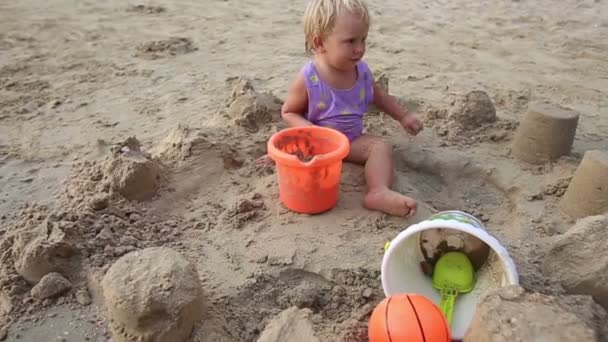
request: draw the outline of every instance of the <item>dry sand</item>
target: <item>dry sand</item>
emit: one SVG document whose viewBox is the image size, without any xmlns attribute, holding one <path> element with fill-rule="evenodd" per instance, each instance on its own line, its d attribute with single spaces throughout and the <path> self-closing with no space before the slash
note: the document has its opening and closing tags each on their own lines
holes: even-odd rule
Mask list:
<svg viewBox="0 0 608 342">
<path fill-rule="evenodd" d="M 364 184 L 361 167 L 345 164 L 340 201 L 334 211 L 318 216 L 296 215 L 280 206 L 274 170 L 256 167 L 253 161 L 264 153 L 268 136 L 282 128 L 278 111 L 289 81 L 305 60 L 300 19 L 305 2 L 231 1 L 104 2 L 63 0 L 43 1 L 26 0 L 0 3 L 0 258 L 0 340 L 6 328 L 8 340 L 38 341 L 43 336 L 74 341 L 107 339 L 99 280 L 115 259 L 133 250 L 162 245 L 176 249 L 195 265 L 210 302 L 210 318 L 194 330 L 193 341 L 254 341 L 272 317 L 292 305 L 313 309 L 311 319 L 321 340 L 354 340 L 365 336 L 366 318 L 383 296 L 378 276 L 384 243 L 406 227 L 443 208 L 465 210 L 483 218 L 489 230 L 507 247 L 518 267 L 524 289 L 558 295 L 562 288 L 541 273 L 540 265 L 552 236 L 566 231 L 574 221 L 559 214 L 557 203 L 586 150 L 608 148 L 608 3 L 604 1 L 369 1 L 373 16 L 367 60 L 376 71 L 388 74 L 390 92 L 418 108 L 428 128 L 418 137 L 410 138 L 384 115 L 370 115 L 365 126 L 395 142 L 398 189 L 419 199 L 420 211 L 411 221 L 370 212 L 360 207 Z M 581 116 L 571 155 L 549 164 L 533 166 L 512 159 L 509 152 L 514 130 L 532 101 L 548 101 L 576 110 Z M 497 121 L 474 128 L 450 120 L 453 103 L 475 89 L 488 93 L 496 108 Z M 59 270 L 74 286 L 66 296 L 41 302 L 31 298 L 30 286 L 17 272 L 37 280 L 50 269 Z"/>
</svg>

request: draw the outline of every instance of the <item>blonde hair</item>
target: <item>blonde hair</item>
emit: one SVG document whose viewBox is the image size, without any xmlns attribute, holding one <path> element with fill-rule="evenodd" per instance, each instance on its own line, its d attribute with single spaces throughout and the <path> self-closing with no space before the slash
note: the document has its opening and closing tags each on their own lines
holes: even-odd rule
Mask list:
<svg viewBox="0 0 608 342">
<path fill-rule="evenodd" d="M 324 36 L 330 33 L 333 29 L 337 17 L 346 12 L 360 15 L 363 20 L 369 25 L 370 21 L 370 17 L 366 4 L 361 0 L 311 0 L 306 7 L 303 19 L 305 38 L 305 47 L 306 53 L 310 54 L 313 50 L 312 45 L 312 41 L 315 36 Z"/>
</svg>

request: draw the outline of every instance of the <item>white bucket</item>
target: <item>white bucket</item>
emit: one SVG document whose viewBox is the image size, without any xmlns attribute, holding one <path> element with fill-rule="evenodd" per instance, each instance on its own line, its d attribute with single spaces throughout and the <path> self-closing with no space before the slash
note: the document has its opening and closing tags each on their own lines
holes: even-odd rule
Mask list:
<svg viewBox="0 0 608 342">
<path fill-rule="evenodd" d="M 438 305 L 440 301 L 440 294 L 432 285 L 431 277 L 423 272 L 421 264 L 426 262 L 420 246 L 420 233 L 431 234 L 428 230 L 439 229 L 444 232 L 464 233 L 472 235 L 471 239 L 480 240 L 490 247 L 488 258 L 476 273 L 476 287 L 469 293 L 459 295 L 456 300 L 451 326 L 451 335 L 454 340 L 462 340 L 474 315 L 478 299 L 486 290 L 512 284 L 518 284 L 519 279 L 515 264 L 504 247 L 492 236 L 488 233 L 482 223 L 474 217 L 461 211 L 445 211 L 432 215 L 429 219 L 409 227 L 397 235 L 391 242 L 382 260 L 381 273 L 382 286 L 386 296 L 390 296 L 399 293 L 416 293 L 426 297 Z"/>
</svg>

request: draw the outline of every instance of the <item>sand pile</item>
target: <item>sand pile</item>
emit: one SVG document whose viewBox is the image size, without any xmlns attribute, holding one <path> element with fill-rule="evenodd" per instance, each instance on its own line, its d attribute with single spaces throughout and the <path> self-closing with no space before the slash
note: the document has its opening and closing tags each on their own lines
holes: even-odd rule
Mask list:
<svg viewBox="0 0 608 342">
<path fill-rule="evenodd" d="M 491 341 L 501 342 L 512 341 L 559 341 L 567 342 L 580 340 L 591 341 L 603 341 L 608 337 L 605 324 L 608 314 L 588 296 L 550 296 L 538 293 L 527 293 L 520 286 L 509 286 L 488 292 L 481 301 L 477 311 L 465 338 L 464 342 Z"/>
<path fill-rule="evenodd" d="M 252 85 L 250 80 L 242 78 L 237 78 L 229 81 L 233 84 L 231 95 L 226 104 L 227 107 L 225 115 L 237 125 L 252 133 L 257 132 L 267 126 L 271 122 L 279 122 L 282 101 L 270 93 L 261 93 L 256 91 Z"/>
<path fill-rule="evenodd" d="M 111 146 L 110 155 L 100 162 L 85 162 L 81 164 L 67 183 L 64 196 L 68 203 L 87 206 L 92 209 L 97 210 L 105 209 L 108 205 L 111 198 L 120 197 L 129 200 L 142 201 L 149 200 L 156 195 L 159 190 L 167 180 L 166 168 L 158 158 L 154 158 L 148 153 L 142 151 L 139 141 L 134 136 Z"/>
<path fill-rule="evenodd" d="M 221 167 L 230 170 L 240 169 L 244 164 L 247 154 L 256 146 L 247 146 L 239 141 L 239 136 L 221 129 L 194 129 L 185 125 L 179 124 L 169 131 L 165 138 L 152 148 L 151 151 L 155 156 L 165 164 L 173 164 L 177 166 L 184 163 L 187 159 L 194 158 L 212 159 L 216 157 L 221 159 Z M 228 141 L 231 139 L 237 140 L 233 142 Z"/>
<path fill-rule="evenodd" d="M 497 120 L 495 107 L 487 93 L 476 90 L 468 93 L 464 96 L 457 99 L 452 105 L 452 107 L 448 115 L 448 120 L 452 121 L 459 126 L 461 130 L 469 130 L 478 128 L 485 124 L 490 124 L 496 122 Z"/>
<path fill-rule="evenodd" d="M 279 342 L 283 341 L 304 342 L 318 342 L 320 341 L 315 335 L 312 324 L 310 321 L 309 317 L 312 312 L 308 309 L 299 309 L 296 307 L 292 307 L 285 310 L 275 317 L 266 327 L 257 341 L 258 342 Z"/>
<path fill-rule="evenodd" d="M 419 112 L 424 114 L 425 122 L 436 130 L 444 146 L 451 145 L 468 145 L 483 142 L 500 142 L 511 138 L 513 132 L 518 126 L 516 122 L 497 117 L 494 103 L 488 94 L 483 91 L 475 90 L 465 94 L 452 97 L 448 107 L 422 103 Z"/>
<path fill-rule="evenodd" d="M 35 284 L 42 279 L 45 275 L 51 272 L 68 272 L 76 268 L 78 261 L 78 252 L 77 245 L 79 241 L 79 231 L 70 219 L 64 220 L 55 215 L 51 214 L 43 219 L 43 213 L 37 212 L 37 217 L 24 223 L 14 237 L 14 242 L 11 247 L 14 260 L 14 270 L 28 282 Z"/>
<path fill-rule="evenodd" d="M 113 259 L 131 251 L 173 239 L 178 221 L 170 219 L 156 219 L 154 213 L 148 214 L 146 208 L 138 201 L 148 200 L 155 195 L 167 179 L 166 171 L 159 161 L 142 152 L 138 141 L 134 137 L 113 146 L 109 157 L 98 162 L 87 162 L 76 167 L 74 174 L 68 181 L 56 209 L 33 205 L 26 206 L 19 212 L 15 213 L 11 224 L 0 242 L 3 246 L 0 266 L 2 305 L 7 315 L 1 317 L 5 320 L 53 303 L 57 296 L 73 288 L 66 299 L 82 303 L 90 302 L 86 285 L 88 278 L 95 274 L 98 267 L 105 270 Z M 19 305 L 27 301 L 31 306 Z"/>
<path fill-rule="evenodd" d="M 237 332 L 232 332 L 232 337 L 240 341 L 251 341 L 256 339 L 267 324 L 270 324 L 268 335 L 274 335 L 277 328 L 276 320 L 282 321 L 281 312 L 294 307 L 306 310 L 308 319 L 313 323 L 315 334 L 320 340 L 359 341 L 366 335 L 366 320 L 373 310 L 375 302 L 383 297 L 379 284 L 379 273 L 370 273 L 364 269 L 347 271 L 335 270 L 327 278 L 316 274 L 287 269 L 277 276 L 262 275 L 254 278 L 250 285 L 242 289 L 236 297 L 223 299 L 215 302 L 216 306 L 225 308 L 226 319 L 241 329 Z M 278 324 L 285 329 L 291 329 L 283 324 Z"/>
<path fill-rule="evenodd" d="M 573 294 L 584 294 L 593 296 L 595 300 L 608 310 L 608 250 L 606 243 L 608 236 L 608 216 L 597 215 L 584 218 L 580 220 L 564 234 L 556 238 L 545 258 L 544 265 L 544 271 L 546 275 L 561 283 L 566 290 Z"/>
<path fill-rule="evenodd" d="M 169 132 L 165 138 L 154 148 L 154 153 L 163 159 L 177 162 L 185 160 L 192 155 L 192 149 L 194 145 L 197 145 L 196 141 L 192 136 L 192 131 L 189 127 L 180 124 Z"/>
<path fill-rule="evenodd" d="M 191 335 L 194 324 L 203 319 L 204 303 L 203 293 L 196 269 L 178 253 L 168 248 L 150 248 L 127 254 L 112 265 L 105 275 L 102 282 L 104 297 L 108 312 L 109 324 L 114 340 L 119 342 L 138 341 L 146 342 L 161 341 L 185 341 Z"/>
<path fill-rule="evenodd" d="M 86 258 L 86 266 L 102 266 L 109 260 L 142 246 L 166 233 L 162 225 L 152 225 L 141 218 L 141 212 L 134 207 L 123 207 L 116 205 L 113 209 L 97 213 L 89 212 L 54 212 L 49 214 L 47 209 L 36 207 L 25 208 L 19 215 L 40 215 L 28 221 L 17 221 L 3 241 L 7 247 L 4 251 L 2 269 L 6 276 L 7 294 L 23 294 L 21 287 L 28 285 L 17 279 L 21 277 L 34 285 L 50 272 L 58 272 L 71 280 L 79 280 L 87 268 L 82 264 Z M 175 226 L 175 221 L 166 226 Z"/>
<path fill-rule="evenodd" d="M 42 277 L 38 283 L 31 289 L 31 293 L 33 297 L 39 300 L 43 300 L 55 297 L 63 294 L 71 289 L 71 283 L 60 274 L 55 272 L 51 272 Z"/>
</svg>

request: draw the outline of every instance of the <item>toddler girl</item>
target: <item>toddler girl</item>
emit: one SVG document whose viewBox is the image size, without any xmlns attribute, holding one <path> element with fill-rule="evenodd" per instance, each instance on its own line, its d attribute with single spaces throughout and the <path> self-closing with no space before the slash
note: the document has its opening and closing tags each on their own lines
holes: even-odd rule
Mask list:
<svg viewBox="0 0 608 342">
<path fill-rule="evenodd" d="M 290 126 L 320 125 L 338 130 L 347 136 L 351 143 L 350 152 L 345 161 L 364 165 L 367 188 L 363 203 L 366 208 L 394 215 L 411 217 L 415 214 L 417 205 L 415 200 L 391 190 L 394 175 L 391 145 L 379 137 L 363 133 L 363 116 L 371 103 L 400 123 L 409 134 L 416 135 L 422 130 L 422 124 L 417 118 L 374 82 L 374 78 L 368 66 L 363 60 L 370 21 L 368 9 L 362 0 L 311 0 L 306 8 L 304 18 L 305 48 L 312 57 L 296 76 L 289 88 L 282 110 L 282 119 Z"/>
</svg>

